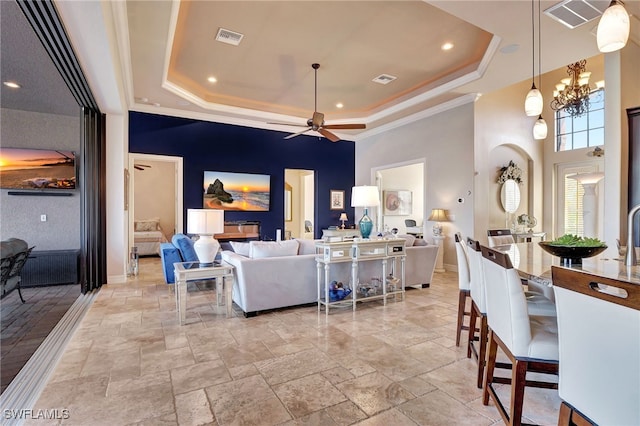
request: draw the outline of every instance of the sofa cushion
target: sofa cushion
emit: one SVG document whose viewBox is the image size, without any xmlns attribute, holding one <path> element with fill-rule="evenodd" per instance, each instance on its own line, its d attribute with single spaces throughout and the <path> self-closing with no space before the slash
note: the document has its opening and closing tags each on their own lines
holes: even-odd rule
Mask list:
<svg viewBox="0 0 640 426">
<path fill-rule="evenodd" d="M 315 247 L 316 241 L 311 239 L 296 239 L 296 240 L 299 244 L 298 253 L 299 255 L 316 254 L 316 250 Z"/>
<path fill-rule="evenodd" d="M 182 257 L 184 262 L 194 262 L 198 261 L 198 258 L 194 248 L 193 249 L 194 241 L 185 234 L 175 234 L 172 238 L 172 242 L 178 249 Z"/>
<path fill-rule="evenodd" d="M 413 244 L 413 246 L 425 246 L 429 245 L 428 241 L 422 238 L 416 238 Z"/>
<path fill-rule="evenodd" d="M 231 241 L 229 242 L 234 252 L 240 255 L 242 255 L 248 257 L 250 256 L 250 243 L 248 242 L 243 242 Z"/>
<path fill-rule="evenodd" d="M 405 246 L 408 247 L 413 246 L 416 239 L 416 237 L 412 235 L 406 234 L 401 234 L 403 235 L 398 235 L 398 238 L 402 238 L 406 240 Z"/>
<path fill-rule="evenodd" d="M 299 245 L 297 240 L 287 240 L 279 242 L 271 241 L 250 241 L 250 257 L 254 259 L 271 257 L 294 256 L 298 254 L 298 249 Z"/>
</svg>

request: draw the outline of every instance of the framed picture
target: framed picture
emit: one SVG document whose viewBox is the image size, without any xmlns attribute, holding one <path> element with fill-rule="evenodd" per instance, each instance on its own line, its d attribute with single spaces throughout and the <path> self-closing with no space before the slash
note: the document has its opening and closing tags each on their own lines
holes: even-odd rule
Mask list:
<svg viewBox="0 0 640 426">
<path fill-rule="evenodd" d="M 384 204 L 384 215 L 410 215 L 412 212 L 412 192 L 407 190 L 388 190 L 383 192 Z"/>
<path fill-rule="evenodd" d="M 345 191 L 343 190 L 330 190 L 330 202 L 331 204 L 330 209 L 333 210 L 342 210 L 344 209 Z"/>
</svg>

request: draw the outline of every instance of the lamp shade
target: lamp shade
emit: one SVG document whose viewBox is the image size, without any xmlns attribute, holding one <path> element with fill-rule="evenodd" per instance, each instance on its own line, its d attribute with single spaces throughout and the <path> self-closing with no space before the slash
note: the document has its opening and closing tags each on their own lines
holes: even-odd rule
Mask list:
<svg viewBox="0 0 640 426">
<path fill-rule="evenodd" d="M 540 115 L 542 111 L 543 107 L 543 98 L 541 93 L 534 85 L 531 90 L 527 94 L 525 100 L 525 112 L 527 116 L 531 116 Z"/>
<path fill-rule="evenodd" d="M 377 186 L 352 186 L 351 205 L 353 207 L 370 207 L 379 206 L 380 204 L 378 188 Z"/>
<path fill-rule="evenodd" d="M 439 222 L 448 221 L 448 219 L 444 210 L 439 208 L 435 209 L 432 209 L 431 215 L 429 216 L 428 220 L 430 221 L 434 221 Z"/>
<path fill-rule="evenodd" d="M 341 213 L 340 217 L 339 218 L 340 221 L 348 221 L 348 218 L 346 213 Z"/>
<path fill-rule="evenodd" d="M 597 44 L 600 52 L 605 53 L 616 51 L 622 48 L 626 45 L 630 31 L 630 18 L 624 7 L 616 1 L 612 1 L 610 6 L 606 9 L 600 20 L 597 30 Z"/>
<path fill-rule="evenodd" d="M 545 120 L 543 119 L 541 115 L 540 115 L 538 119 L 536 121 L 533 128 L 533 135 L 534 139 L 539 140 L 545 139 L 547 137 L 548 131 L 547 125 Z"/>
<path fill-rule="evenodd" d="M 187 232 L 191 234 L 204 235 L 211 235 L 224 232 L 224 210 L 208 209 L 187 209 Z"/>
</svg>

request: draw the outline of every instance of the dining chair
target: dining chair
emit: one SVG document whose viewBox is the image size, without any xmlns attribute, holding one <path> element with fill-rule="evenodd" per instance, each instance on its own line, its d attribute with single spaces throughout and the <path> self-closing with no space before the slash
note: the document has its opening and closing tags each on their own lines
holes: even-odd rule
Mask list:
<svg viewBox="0 0 640 426">
<path fill-rule="evenodd" d="M 470 284 L 469 265 L 465 246 L 460 232 L 454 235 L 457 261 L 457 269 L 458 275 L 459 293 L 457 317 L 456 338 L 456 346 L 459 346 L 461 334 L 462 330 L 469 330 L 468 326 L 464 325 L 464 317 L 466 316 L 470 317 L 471 313 L 466 310 L 467 299 L 470 299 Z"/>
<path fill-rule="evenodd" d="M 615 279 L 598 276 L 578 270 L 552 266 L 551 270 L 558 314 L 558 329 L 560 362 L 559 377 L 559 395 L 562 401 L 557 425 L 581 424 L 618 425 L 640 425 L 640 316 L 640 286 L 620 278 Z"/>
<path fill-rule="evenodd" d="M 516 242 L 511 232 L 511 230 L 507 229 L 491 229 L 487 231 L 489 247 L 494 247 L 500 245 L 511 244 Z"/>
<path fill-rule="evenodd" d="M 543 317 L 529 315 L 524 290 L 517 272 L 513 267 L 508 255 L 488 247 L 481 246 L 485 279 L 487 308 L 487 318 L 489 329 L 487 361 L 483 391 L 483 404 L 488 406 L 490 397 L 507 425 L 522 425 L 522 419 L 525 386 L 552 389 L 558 389 L 557 381 L 527 380 L 527 372 L 543 373 L 557 376 L 559 359 L 557 325 L 555 317 Z M 511 378 L 494 377 L 498 346 L 512 363 Z M 494 387 L 496 383 L 511 384 L 509 413 L 501 401 Z"/>
<path fill-rule="evenodd" d="M 467 353 L 467 359 L 473 354 L 478 362 L 477 387 L 482 389 L 484 376 L 484 370 L 486 363 L 486 350 L 489 330 L 486 312 L 486 287 L 480 242 L 467 237 L 467 252 L 470 274 L 470 291 L 472 303 L 470 317 L 470 324 L 475 324 L 480 320 L 480 327 L 469 327 L 469 335 Z M 538 316 L 556 316 L 556 308 L 552 301 L 538 293 L 526 290 L 524 292 L 529 315 Z M 497 368 L 511 368 L 510 364 L 502 363 L 496 363 Z M 479 336 L 475 337 L 477 329 Z M 479 342 L 476 349 L 475 342 Z"/>
</svg>

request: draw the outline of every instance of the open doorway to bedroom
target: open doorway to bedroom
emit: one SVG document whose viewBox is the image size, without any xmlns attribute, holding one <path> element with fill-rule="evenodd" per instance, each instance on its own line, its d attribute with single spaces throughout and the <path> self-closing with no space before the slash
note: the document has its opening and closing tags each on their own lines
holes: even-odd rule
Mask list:
<svg viewBox="0 0 640 426">
<path fill-rule="evenodd" d="M 166 241 L 170 241 L 172 236 L 183 231 L 183 157 L 130 153 L 129 158 L 129 199 L 128 203 L 129 221 L 129 250 L 135 245 L 140 256 L 158 256 L 160 244 Z"/>
<path fill-rule="evenodd" d="M 315 189 L 315 174 L 313 170 L 291 169 L 285 169 L 285 209 L 284 222 L 285 226 L 284 239 L 297 238 L 314 239 Z"/>
</svg>

